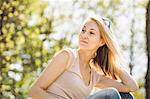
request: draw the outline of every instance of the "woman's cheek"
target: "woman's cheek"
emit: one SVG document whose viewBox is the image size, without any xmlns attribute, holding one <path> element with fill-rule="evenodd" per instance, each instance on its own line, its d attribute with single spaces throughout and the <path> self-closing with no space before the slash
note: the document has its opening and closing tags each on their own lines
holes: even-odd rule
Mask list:
<svg viewBox="0 0 150 99">
<path fill-rule="evenodd" d="M 99 47 L 99 42 L 100 44 L 99 39 L 98 39 L 94 41 L 93 44 L 95 47 Z"/>
</svg>

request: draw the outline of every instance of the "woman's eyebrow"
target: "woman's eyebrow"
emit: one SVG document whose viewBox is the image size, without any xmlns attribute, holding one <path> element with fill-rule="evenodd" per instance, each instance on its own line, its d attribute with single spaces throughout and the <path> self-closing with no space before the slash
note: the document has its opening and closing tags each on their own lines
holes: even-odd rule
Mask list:
<svg viewBox="0 0 150 99">
<path fill-rule="evenodd" d="M 89 30 L 93 30 L 97 32 L 96 30 L 92 28 L 92 29 Z"/>
<path fill-rule="evenodd" d="M 91 28 L 90 30 L 93 30 L 97 32 L 95 29 Z M 83 28 L 86 28 L 86 26 L 85 24 Z"/>
</svg>

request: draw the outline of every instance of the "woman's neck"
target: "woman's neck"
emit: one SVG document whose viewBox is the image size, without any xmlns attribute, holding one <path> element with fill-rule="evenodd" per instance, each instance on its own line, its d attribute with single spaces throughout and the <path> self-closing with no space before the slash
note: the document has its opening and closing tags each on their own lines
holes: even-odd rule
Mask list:
<svg viewBox="0 0 150 99">
<path fill-rule="evenodd" d="M 90 60 L 94 57 L 95 51 L 87 50 L 85 50 L 77 49 L 78 54 L 80 62 L 81 63 L 83 67 L 85 67 L 89 66 L 89 64 Z"/>
</svg>

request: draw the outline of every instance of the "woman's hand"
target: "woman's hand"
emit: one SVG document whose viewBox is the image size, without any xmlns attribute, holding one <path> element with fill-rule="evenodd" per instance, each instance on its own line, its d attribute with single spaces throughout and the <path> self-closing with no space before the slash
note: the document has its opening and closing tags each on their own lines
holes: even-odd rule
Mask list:
<svg viewBox="0 0 150 99">
<path fill-rule="evenodd" d="M 127 87 L 129 91 L 136 91 L 138 88 L 138 86 L 135 80 L 126 70 L 122 68 L 118 68 L 116 72 L 116 73 L 119 77 L 121 79 L 121 83 Z"/>
<path fill-rule="evenodd" d="M 115 88 L 120 92 L 132 92 L 137 90 L 138 88 L 138 86 L 136 82 L 131 75 L 126 72 L 125 70 L 120 68 L 121 69 L 117 69 L 116 73 L 119 77 L 121 81 L 115 80 L 105 76 L 106 75 L 102 75 L 99 77 L 98 84 L 97 82 L 96 87 L 103 88 L 110 87 L 114 87 Z"/>
</svg>

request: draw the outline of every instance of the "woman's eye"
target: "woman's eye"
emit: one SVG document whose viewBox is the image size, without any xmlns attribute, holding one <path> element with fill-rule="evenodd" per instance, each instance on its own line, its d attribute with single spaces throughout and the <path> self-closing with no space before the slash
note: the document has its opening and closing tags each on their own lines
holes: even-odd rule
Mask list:
<svg viewBox="0 0 150 99">
<path fill-rule="evenodd" d="M 82 32 L 85 32 L 84 28 L 83 30 L 82 28 Z"/>
<path fill-rule="evenodd" d="M 95 34 L 92 32 L 90 32 L 90 34 Z"/>
</svg>

